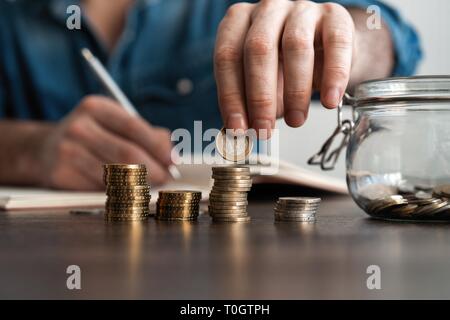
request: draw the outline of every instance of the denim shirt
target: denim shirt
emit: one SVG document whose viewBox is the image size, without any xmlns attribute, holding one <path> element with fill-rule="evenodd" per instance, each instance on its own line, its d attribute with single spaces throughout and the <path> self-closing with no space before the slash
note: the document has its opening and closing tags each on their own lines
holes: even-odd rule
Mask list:
<svg viewBox="0 0 450 320">
<path fill-rule="evenodd" d="M 68 6 L 78 2 L 73 0 L 0 0 L 0 118 L 28 119 L 56 121 L 67 115 L 87 94 L 103 94 L 104 90 L 80 55 L 80 48 L 88 47 L 101 59 L 119 85 L 134 104 L 143 117 L 152 123 L 172 129 L 185 128 L 192 130 L 194 120 L 203 120 L 203 128 L 219 128 L 222 123 L 219 112 L 213 70 L 213 52 L 217 27 L 230 5 L 241 1 L 223 0 L 155 0 L 137 1 L 129 13 L 124 32 L 113 52 L 109 54 L 89 27 L 89 23 L 84 19 L 80 30 L 69 30 L 66 25 Z M 375 0 L 340 0 L 335 2 L 348 6 L 365 8 L 375 4 L 381 7 L 383 18 L 391 30 L 396 52 L 396 63 L 394 75 L 412 75 L 421 56 L 418 38 L 412 27 L 405 23 L 395 10 Z"/>
</svg>

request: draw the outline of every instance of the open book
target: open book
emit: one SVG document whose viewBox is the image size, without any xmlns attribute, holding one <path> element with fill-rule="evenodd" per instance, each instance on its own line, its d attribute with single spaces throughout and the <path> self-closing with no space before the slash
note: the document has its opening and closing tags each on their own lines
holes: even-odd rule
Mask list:
<svg viewBox="0 0 450 320">
<path fill-rule="evenodd" d="M 103 207 L 107 196 L 103 193 L 87 192 L 73 192 L 37 189 L 7 188 L 0 188 L 0 210 L 21 210 L 47 208 L 92 208 Z M 280 161 L 278 165 L 276 174 L 270 175 L 261 175 L 264 171 L 264 166 L 259 164 L 254 165 L 250 165 L 254 183 L 279 183 L 296 185 L 308 187 L 336 193 L 347 193 L 346 183 L 340 179 L 327 176 L 286 162 Z M 194 189 L 202 192 L 202 200 L 207 201 L 213 182 L 211 175 L 211 165 L 202 164 L 198 165 L 183 165 L 177 166 L 182 176 L 179 180 L 170 183 L 161 187 L 151 187 L 152 204 L 155 202 L 158 196 L 158 191 L 164 189 Z"/>
</svg>

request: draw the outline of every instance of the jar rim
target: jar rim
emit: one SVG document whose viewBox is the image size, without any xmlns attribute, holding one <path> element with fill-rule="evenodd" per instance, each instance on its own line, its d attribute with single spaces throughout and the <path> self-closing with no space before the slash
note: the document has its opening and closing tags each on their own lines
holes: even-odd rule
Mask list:
<svg viewBox="0 0 450 320">
<path fill-rule="evenodd" d="M 346 95 L 346 102 L 356 107 L 373 103 L 378 103 L 418 101 L 450 101 L 450 75 L 441 75 L 429 76 L 400 77 L 396 77 L 381 79 L 367 81 L 360 84 L 355 88 L 354 96 Z"/>
</svg>

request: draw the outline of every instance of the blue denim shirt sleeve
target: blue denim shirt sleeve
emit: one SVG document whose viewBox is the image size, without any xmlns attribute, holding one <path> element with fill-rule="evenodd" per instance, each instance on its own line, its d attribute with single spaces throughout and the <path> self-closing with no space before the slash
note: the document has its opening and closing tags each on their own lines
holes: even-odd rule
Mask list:
<svg viewBox="0 0 450 320">
<path fill-rule="evenodd" d="M 418 65 L 418 64 L 422 57 L 422 52 L 418 35 L 414 28 L 405 21 L 400 15 L 398 11 L 378 0 L 338 0 L 333 2 L 335 2 L 347 7 L 356 7 L 366 9 L 370 6 L 375 5 L 380 8 L 382 18 L 390 30 L 395 50 L 395 58 L 396 56 L 395 66 L 392 73 L 392 76 L 409 76 L 414 74 Z M 320 0 L 316 2 L 327 2 L 324 0 Z"/>
<path fill-rule="evenodd" d="M 120 44 L 110 57 L 86 24 L 80 31 L 71 31 L 66 28 L 66 7 L 81 0 L 0 0 L 0 117 L 56 121 L 69 114 L 85 95 L 105 93 L 78 52 L 81 47 L 88 47 L 106 64 L 109 71 L 142 115 L 152 123 L 172 129 L 191 127 L 194 120 L 202 120 L 207 128 L 220 127 L 222 120 L 218 111 L 217 94 L 213 74 L 213 54 L 216 30 L 229 5 L 243 0 L 162 0 L 158 1 L 140 0 L 131 12 Z M 378 5 L 384 19 L 391 31 L 396 53 L 396 63 L 393 75 L 404 76 L 413 74 L 421 55 L 418 37 L 413 28 L 405 22 L 395 10 L 377 0 L 336 0 L 340 5 L 365 8 L 371 5 Z M 186 79 L 192 88 L 186 92 L 177 88 Z M 327 0 L 315 0 L 322 3 Z"/>
</svg>

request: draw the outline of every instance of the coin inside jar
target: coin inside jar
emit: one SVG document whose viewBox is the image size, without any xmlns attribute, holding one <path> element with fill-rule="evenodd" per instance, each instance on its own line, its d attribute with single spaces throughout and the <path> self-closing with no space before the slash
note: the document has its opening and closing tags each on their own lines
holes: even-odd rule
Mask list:
<svg viewBox="0 0 450 320">
<path fill-rule="evenodd" d="M 226 160 L 235 162 L 239 162 L 243 161 L 247 159 L 251 153 L 253 148 L 253 141 L 249 136 L 244 134 L 243 130 L 234 130 L 222 128 L 216 137 L 216 147 L 219 154 Z"/>
</svg>

